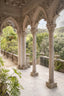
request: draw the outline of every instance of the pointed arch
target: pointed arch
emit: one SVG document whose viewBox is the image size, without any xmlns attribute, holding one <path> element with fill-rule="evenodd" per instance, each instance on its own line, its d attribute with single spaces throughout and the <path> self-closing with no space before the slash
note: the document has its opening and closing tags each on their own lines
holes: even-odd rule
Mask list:
<svg viewBox="0 0 64 96">
<path fill-rule="evenodd" d="M 1 27 L 1 33 L 2 31 L 2 30 L 6 22 L 8 21 L 12 22 L 15 26 L 15 27 L 17 30 L 18 33 L 19 27 L 17 22 L 13 17 L 9 17 L 7 18 L 2 22 Z"/>
<path fill-rule="evenodd" d="M 56 13 L 53 19 L 55 24 L 57 19 L 60 15 L 60 14 L 64 9 L 64 7 L 63 7 L 57 10 L 57 15 Z"/>
<path fill-rule="evenodd" d="M 39 6 L 36 10 L 34 14 L 32 19 L 34 22 L 34 24 L 37 20 L 40 13 L 41 11 L 44 16 L 43 20 L 44 18 L 46 20 L 47 19 L 47 15 L 44 9 L 45 8 L 43 8 Z M 39 18 L 38 22 L 40 20 Z"/>
<path fill-rule="evenodd" d="M 31 22 L 30 19 L 28 15 L 26 15 L 23 22 L 23 29 L 24 31 L 26 27 L 30 24 L 31 26 Z"/>
</svg>

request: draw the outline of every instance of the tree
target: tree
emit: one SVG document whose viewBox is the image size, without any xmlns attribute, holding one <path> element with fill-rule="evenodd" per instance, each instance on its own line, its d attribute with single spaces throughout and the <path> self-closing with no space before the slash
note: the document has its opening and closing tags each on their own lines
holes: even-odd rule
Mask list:
<svg viewBox="0 0 64 96">
<path fill-rule="evenodd" d="M 17 34 L 11 26 L 7 26 L 7 27 L 3 29 L 3 33 L 1 39 L 1 47 L 2 49 L 8 51 L 6 52 L 11 52 L 17 54 L 18 54 L 18 50 L 17 52 L 18 48 L 17 45 L 18 47 L 18 42 L 17 38 L 18 40 Z"/>
</svg>

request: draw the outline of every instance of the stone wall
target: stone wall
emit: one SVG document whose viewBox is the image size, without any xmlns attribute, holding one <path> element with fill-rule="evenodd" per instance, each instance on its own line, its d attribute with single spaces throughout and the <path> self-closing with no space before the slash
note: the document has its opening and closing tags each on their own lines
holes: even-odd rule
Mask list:
<svg viewBox="0 0 64 96">
<path fill-rule="evenodd" d="M 63 72 L 64 74 L 64 60 L 56 58 L 54 58 L 54 64 L 55 70 L 60 71 L 58 72 Z M 40 59 L 40 65 L 42 65 L 48 67 L 49 65 L 49 57 L 45 56 L 41 56 Z"/>
<path fill-rule="evenodd" d="M 49 57 L 45 56 L 41 56 L 40 59 L 40 65 L 42 65 L 48 67 L 49 63 Z"/>
<path fill-rule="evenodd" d="M 3 50 L 1 50 L 1 54 L 2 54 L 13 61 L 14 63 L 18 65 L 18 55 L 8 52 L 7 52 Z M 26 56 L 26 64 L 30 64 L 30 61 L 28 53 Z"/>
</svg>

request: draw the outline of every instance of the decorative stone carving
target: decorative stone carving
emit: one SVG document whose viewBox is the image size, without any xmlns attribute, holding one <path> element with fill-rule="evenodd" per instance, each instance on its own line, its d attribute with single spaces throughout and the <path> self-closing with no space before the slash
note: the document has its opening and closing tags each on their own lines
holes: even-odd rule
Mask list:
<svg viewBox="0 0 64 96">
<path fill-rule="evenodd" d="M 5 15 L 3 14 L 0 18 L 0 22 L 1 32 L 3 31 L 1 30 L 7 26 L 12 26 L 15 30 L 16 28 L 18 32 L 19 28 L 19 25 L 18 27 L 19 23 L 17 18 L 11 17 L 7 15 Z"/>
<path fill-rule="evenodd" d="M 52 23 L 48 22 L 47 25 L 47 29 L 48 27 L 49 32 L 54 32 L 56 25 L 57 24 L 54 24 L 51 22 Z"/>
<path fill-rule="evenodd" d="M 56 10 L 56 12 L 58 15 L 60 11 L 61 12 L 64 8 L 64 0 L 59 0 L 59 3 Z"/>
<path fill-rule="evenodd" d="M 31 25 L 31 21 L 29 16 L 27 14 L 23 19 L 23 31 L 28 27 L 26 26 Z"/>
<path fill-rule="evenodd" d="M 7 6 L 8 5 L 21 8 L 22 6 L 26 4 L 29 0 L 4 0 L 4 2 Z"/>
</svg>

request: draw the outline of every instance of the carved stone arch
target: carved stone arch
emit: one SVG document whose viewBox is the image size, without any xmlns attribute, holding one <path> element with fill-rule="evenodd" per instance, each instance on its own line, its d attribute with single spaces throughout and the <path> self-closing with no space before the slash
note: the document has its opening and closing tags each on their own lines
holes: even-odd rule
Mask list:
<svg viewBox="0 0 64 96">
<path fill-rule="evenodd" d="M 2 33 L 2 29 L 7 26 L 11 26 L 17 29 L 17 33 L 19 31 L 19 27 L 17 21 L 12 17 L 8 17 L 2 22 L 1 27 L 1 31 Z"/>
<path fill-rule="evenodd" d="M 61 15 L 59 15 L 64 9 L 64 5 L 62 8 L 58 9 L 56 14 L 53 19 L 54 21 L 54 23 L 56 23 L 56 19 Z"/>
<path fill-rule="evenodd" d="M 32 20 L 34 24 L 39 22 L 39 20 L 43 18 L 44 19 L 46 20 L 47 19 L 47 15 L 44 9 L 44 8 L 39 6 L 35 11 L 34 15 L 33 16 Z M 42 18 L 42 16 L 38 18 L 38 17 L 41 12 L 43 16 Z"/>
<path fill-rule="evenodd" d="M 25 27 L 26 29 L 29 24 L 31 25 L 31 21 L 29 16 L 27 15 L 26 15 L 23 22 L 23 31 L 25 31 Z"/>
<path fill-rule="evenodd" d="M 64 5 L 60 5 L 56 12 L 57 12 L 57 14 L 61 13 L 62 10 L 64 10 Z"/>
<path fill-rule="evenodd" d="M 53 19 L 53 24 L 56 24 L 56 19 L 60 16 L 56 14 Z"/>
</svg>

